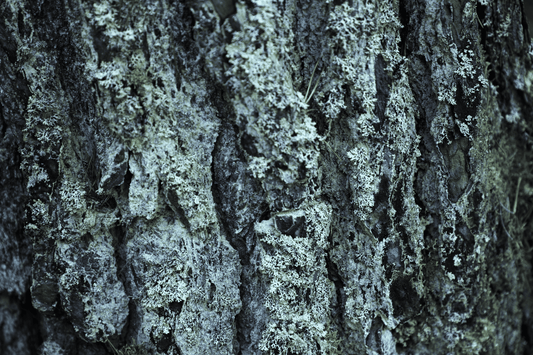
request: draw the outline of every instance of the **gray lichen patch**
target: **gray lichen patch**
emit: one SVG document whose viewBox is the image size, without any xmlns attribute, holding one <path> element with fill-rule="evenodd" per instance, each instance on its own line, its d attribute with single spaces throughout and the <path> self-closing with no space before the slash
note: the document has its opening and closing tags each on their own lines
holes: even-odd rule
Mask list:
<svg viewBox="0 0 533 355">
<path fill-rule="evenodd" d="M 235 329 L 233 320 L 240 307 L 238 288 L 239 270 L 235 253 L 220 232 L 211 189 L 212 182 L 211 161 L 219 123 L 209 102 L 211 91 L 201 73 L 194 67 L 182 68 L 188 58 L 177 56 L 177 62 L 173 61 L 176 41 L 172 33 L 155 14 L 137 11 L 135 6 L 129 7 L 126 15 L 139 20 L 134 23 L 127 22 L 120 26 L 115 23 L 122 15 L 113 1 L 110 8 L 99 2 L 86 9 L 89 21 L 97 30 L 94 44 L 104 43 L 104 47 L 98 47 L 99 63 L 94 75 L 98 81 L 100 113 L 110 132 L 110 138 L 101 137 L 102 144 L 114 142 L 115 137 L 120 137 L 120 142 L 103 148 L 116 151 L 118 157 L 123 146 L 129 151 L 128 170 L 117 203 L 124 222 L 128 225 L 126 235 L 128 242 L 123 248 L 125 256 L 127 288 L 132 297 L 137 320 L 130 333 L 137 341 L 159 352 L 170 353 L 206 353 L 214 350 L 218 353 L 233 353 Z M 106 177 L 115 163 L 109 163 L 102 170 Z M 177 17 L 183 7 L 172 9 Z M 125 48 L 122 52 L 113 51 L 114 46 Z M 145 23 L 153 24 L 148 31 Z M 141 40 L 142 46 L 133 45 Z"/>
<path fill-rule="evenodd" d="M 414 129 L 416 112 L 407 76 L 408 70 L 398 53 L 395 41 L 399 25 L 393 8 L 384 5 L 376 12 L 373 5 L 363 7 L 346 4 L 331 8 L 327 24 L 329 31 L 328 54 L 323 60 L 330 64 L 320 76 L 327 81 L 316 95 L 319 113 L 311 114 L 325 116 L 330 128 L 331 139 L 323 147 L 347 175 L 353 201 L 348 219 L 359 231 L 350 230 L 348 222 L 337 218 L 336 223 L 359 236 L 352 246 L 334 249 L 332 260 L 339 268 L 341 298 L 330 293 L 329 302 L 343 307 L 350 315 L 341 326 L 341 331 L 358 332 L 363 339 L 370 335 L 373 317 L 379 317 L 389 329 L 394 329 L 403 317 L 401 310 L 412 315 L 419 310 L 408 311 L 404 305 L 405 291 L 420 298 L 421 287 L 417 262 L 421 261 L 422 237 L 418 207 L 409 195 L 413 190 L 418 140 L 418 135 Z M 286 322 L 298 308 L 300 285 L 291 285 L 299 279 L 290 268 L 304 269 L 307 252 L 300 254 L 298 250 L 305 249 L 310 237 L 301 234 L 313 220 L 290 208 L 306 201 L 316 201 L 310 189 L 304 194 L 298 191 L 299 180 L 288 179 L 291 169 L 291 159 L 302 152 L 308 156 L 321 145 L 314 123 L 306 121 L 310 114 L 297 106 L 299 95 L 285 73 L 295 66 L 278 67 L 283 63 L 293 63 L 284 50 L 277 50 L 275 33 L 291 33 L 286 23 L 278 23 L 270 15 L 281 8 L 265 4 L 256 4 L 256 9 L 237 6 L 237 14 L 243 31 L 233 34 L 232 44 L 226 47 L 232 66 L 228 72 L 231 76 L 228 83 L 235 97 L 236 123 L 242 131 L 241 147 L 246 153 L 254 176 L 261 181 L 269 203 L 278 213 L 270 219 L 257 224 L 255 228 L 261 248 L 260 267 L 271 293 L 264 301 L 272 321 L 265 320 L 262 346 L 267 350 L 269 344 L 289 342 L 295 351 L 314 351 L 310 348 L 299 348 L 296 341 L 285 335 Z M 394 274 L 393 280 L 383 281 L 386 271 L 381 264 L 386 241 L 377 244 L 370 229 L 378 228 L 381 234 L 404 238 L 405 242 L 396 247 L 395 265 L 407 276 L 399 281 L 401 274 Z M 378 118 L 375 113 L 378 96 L 376 85 L 388 85 L 378 81 L 376 75 L 392 76 L 393 71 L 397 72 L 393 85 L 389 88 L 379 87 L 380 92 L 388 92 Z M 277 190 L 283 185 L 304 199 L 286 205 Z M 374 201 L 378 193 L 388 194 L 397 190 L 401 197 L 388 201 Z M 305 131 L 296 128 L 301 118 L 310 130 L 305 140 L 297 136 Z M 321 176 L 317 168 L 306 170 L 308 181 Z M 286 149 L 290 135 L 298 142 L 291 150 Z M 340 120 L 346 121 L 346 132 L 336 132 Z M 398 212 L 385 213 L 392 203 Z M 392 143 L 386 147 L 378 141 L 384 138 Z M 282 98 L 278 93 L 278 86 L 285 86 Z M 321 182 L 326 182 L 329 172 L 325 172 Z M 345 263 L 355 257 L 358 263 Z M 401 300 L 390 300 L 399 293 Z M 382 189 L 382 180 L 390 181 Z M 382 43 L 387 43 L 385 51 L 381 49 Z M 265 10 L 260 14 L 255 12 L 259 8 Z M 399 221 L 405 226 L 394 227 Z M 330 337 L 331 346 L 337 342 Z M 356 279 L 353 275 L 367 275 Z M 369 26 L 368 18 L 375 22 Z M 336 202 L 333 208 L 341 208 Z M 296 134 L 288 135 L 292 129 Z M 329 241 L 324 248 L 329 249 Z"/>
<path fill-rule="evenodd" d="M 13 321 L 22 316 L 39 319 L 43 354 L 67 353 L 73 348 L 84 354 L 139 351 L 156 354 L 286 354 L 524 353 L 531 323 L 531 200 L 533 193 L 531 112 L 533 88 L 532 49 L 522 23 L 520 4 L 500 0 L 415 2 L 278 0 L 198 1 L 7 1 L 0 3 L 0 115 L 0 305 L 0 348 L 29 353 L 14 337 Z"/>
<path fill-rule="evenodd" d="M 101 95 L 102 114 L 110 129 L 132 153 L 129 162 L 129 171 L 133 176 L 129 189 L 129 217 L 145 214 L 144 208 L 148 208 L 147 216 L 152 219 L 158 208 L 158 200 L 162 194 L 171 208 L 182 215 L 193 230 L 200 229 L 217 221 L 212 209 L 210 160 L 217 133 L 218 123 L 213 110 L 209 105 L 199 106 L 199 102 L 206 102 L 209 93 L 205 87 L 205 80 L 190 70 L 175 76 L 175 69 L 165 58 L 172 58 L 169 48 L 173 42 L 170 34 L 156 26 L 157 31 L 147 33 L 142 23 L 158 20 L 153 17 L 136 12 L 135 7 L 130 8 L 131 16 L 140 16 L 140 22 L 132 27 L 118 27 L 107 16 L 119 16 L 114 8 L 105 10 L 104 4 L 95 4 L 87 13 L 92 24 L 103 31 L 101 37 L 94 40 L 117 41 L 116 45 L 128 48 L 138 39 L 143 41 L 143 50 L 134 47 L 126 52 L 117 53 L 107 61 L 101 61 L 95 75 Z M 123 82 L 132 83 L 125 87 Z M 207 118 L 199 121 L 198 116 Z M 184 84 L 178 87 L 178 80 Z M 162 65 L 166 60 L 169 65 Z"/>
<path fill-rule="evenodd" d="M 329 100 L 320 104 L 321 112 L 332 122 L 323 157 L 324 170 L 333 169 L 338 173 L 325 173 L 325 182 L 329 175 L 345 174 L 351 193 L 349 202 L 335 189 L 346 189 L 341 185 L 328 184 L 327 195 L 336 196 L 333 206 L 334 216 L 332 239 L 331 259 L 337 266 L 342 288 L 340 296 L 345 312 L 342 328 L 353 335 L 344 338 L 343 347 L 347 353 L 357 353 L 357 344 L 365 343 L 373 352 L 388 351 L 394 354 L 395 343 L 390 332 L 400 326 L 401 322 L 418 314 L 421 308 L 418 303 L 424 293 L 419 265 L 422 258 L 424 222 L 420 218 L 420 210 L 413 198 L 417 159 L 420 154 L 418 146 L 420 138 L 415 128 L 418 114 L 409 81 L 409 69 L 397 46 L 399 25 L 395 8 L 385 3 L 350 6 L 346 2 L 330 14 L 329 27 L 334 35 L 330 42 L 332 70 L 327 73 L 330 80 L 328 89 L 318 94 Z"/>
<path fill-rule="evenodd" d="M 129 170 L 133 175 L 132 180 L 129 186 L 129 193 L 128 197 L 129 205 L 129 213 L 133 216 L 142 216 L 148 219 L 154 218 L 158 208 L 159 181 L 155 169 L 140 155 L 138 156 L 133 156 L 129 161 Z"/>
<path fill-rule="evenodd" d="M 56 256 L 64 262 L 65 271 L 59 279 L 59 292 L 63 306 L 76 331 L 88 341 L 103 341 L 110 336 L 120 334 L 128 316 L 128 298 L 124 291 L 124 287 L 117 277 L 117 268 L 114 256 L 114 250 L 111 244 L 112 238 L 108 231 L 98 235 L 85 237 L 93 239 L 87 243 L 60 244 L 57 249 Z"/>
<path fill-rule="evenodd" d="M 292 82 L 291 60 L 286 43 L 280 43 L 280 33 L 289 30 L 282 24 L 277 22 L 278 10 L 274 4 L 257 2 L 253 10 L 237 3 L 237 18 L 242 19 L 240 31 L 233 34 L 232 43 L 226 46 L 227 55 L 231 65 L 226 72 L 229 77 L 227 84 L 233 98 L 232 102 L 236 123 L 242 131 L 241 145 L 246 153 L 249 167 L 255 177 L 261 181 L 271 208 L 280 210 L 285 207 L 296 206 L 305 198 L 306 192 L 299 181 L 310 179 L 317 175 L 318 139 L 314 122 L 304 111 L 307 107 L 303 94 L 299 92 Z"/>
<path fill-rule="evenodd" d="M 328 241 L 331 213 L 330 207 L 324 203 L 309 206 L 305 209 L 276 214 L 270 219 L 256 224 L 255 228 L 259 241 L 258 257 L 260 261 L 259 275 L 268 288 L 264 301 L 270 319 L 265 325 L 258 348 L 267 353 L 287 350 L 303 354 L 313 354 L 323 351 L 327 353 L 337 353 L 338 338 L 336 333 L 331 327 L 332 320 L 330 308 L 335 296 L 333 283 L 327 278 L 325 251 L 329 246 Z"/>
<path fill-rule="evenodd" d="M 240 301 L 238 285 L 240 269 L 236 267 L 236 253 L 220 235 L 213 235 L 208 243 L 193 237 L 185 226 L 170 213 L 165 216 L 148 222 L 138 220 L 132 225 L 126 235 L 129 240 L 124 250 L 128 256 L 126 274 L 133 301 L 140 318 L 139 322 L 134 328 L 135 337 L 142 343 L 153 341 L 156 345 L 162 343 L 166 335 L 170 336 L 171 342 L 185 353 L 204 353 L 214 351 L 221 354 L 231 354 L 233 350 L 233 338 L 235 331 L 233 324 L 233 319 L 240 309 Z M 209 256 L 205 255 L 206 250 L 210 251 Z"/>
</svg>

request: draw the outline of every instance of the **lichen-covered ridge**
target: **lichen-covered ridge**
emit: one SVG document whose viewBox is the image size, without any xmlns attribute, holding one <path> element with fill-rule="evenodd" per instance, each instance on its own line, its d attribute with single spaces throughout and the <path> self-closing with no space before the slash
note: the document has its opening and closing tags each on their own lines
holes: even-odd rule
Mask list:
<svg viewBox="0 0 533 355">
<path fill-rule="evenodd" d="M 4 169 L 0 177 L 0 303 L 1 347 L 6 353 L 81 354 L 124 353 L 189 354 L 519 354 L 533 347 L 531 267 L 533 176 L 532 170 L 533 46 L 522 21 L 521 5 L 500 0 L 424 1 L 199 0 L 78 0 L 6 1 L 0 5 L 0 160 Z M 27 335 L 17 338 L 15 329 L 24 329 L 38 340 L 38 350 Z M 40 325 L 39 331 L 30 325 L 32 316 Z"/>
</svg>

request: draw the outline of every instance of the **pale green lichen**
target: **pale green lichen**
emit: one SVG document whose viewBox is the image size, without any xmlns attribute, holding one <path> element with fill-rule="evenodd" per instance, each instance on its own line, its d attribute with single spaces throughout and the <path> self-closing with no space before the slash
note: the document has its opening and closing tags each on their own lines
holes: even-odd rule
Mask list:
<svg viewBox="0 0 533 355">
<path fill-rule="evenodd" d="M 526 127 L 515 95 L 510 98 L 505 116 L 498 115 L 496 88 L 481 69 L 485 60 L 477 41 L 461 47 L 455 36 L 467 36 L 477 24 L 475 2 L 466 3 L 462 13 L 452 5 L 454 20 L 440 2 L 430 2 L 406 24 L 412 33 L 401 41 L 417 43 L 408 60 L 400 54 L 398 3 L 369 2 L 239 1 L 233 23 L 221 24 L 208 2 L 190 2 L 195 23 L 186 34 L 175 29 L 187 21 L 181 2 L 161 11 L 160 4 L 103 0 L 80 4 L 86 17 L 77 24 L 69 12 L 69 28 L 80 58 L 84 84 L 94 80 L 97 114 L 71 123 L 71 96 L 59 84 L 57 52 L 40 38 L 22 4 L 9 0 L 13 16 L 8 30 L 16 32 L 18 11 L 29 36 L 17 36 L 17 59 L 30 91 L 22 152 L 28 189 L 35 198 L 28 203 L 31 222 L 25 232 L 34 235 L 36 258 L 59 260 L 59 285 L 64 310 L 80 335 L 97 342 L 120 334 L 128 311 L 126 292 L 130 293 L 135 317 L 128 332 L 156 353 L 163 338 L 172 340 L 167 353 L 230 353 L 237 352 L 235 318 L 244 300 L 251 306 L 240 316 L 258 316 L 251 333 L 250 348 L 265 352 L 342 353 L 448 352 L 502 351 L 506 344 L 517 343 L 518 332 L 505 330 L 503 325 L 519 329 L 522 315 L 518 293 L 522 286 L 514 271 L 527 266 L 519 240 L 521 220 L 510 212 L 516 183 L 518 209 L 523 195 L 531 196 L 531 186 L 506 173 L 519 166 L 517 174 L 528 174 L 527 158 L 512 156 L 518 143 L 505 138 L 504 128 Z M 261 187 L 246 217 L 240 217 L 238 233 L 247 234 L 243 254 L 251 253 L 252 263 L 245 266 L 243 294 L 239 294 L 240 268 L 237 253 L 226 240 L 221 221 L 232 217 L 217 213 L 213 191 L 212 155 L 222 119 L 236 124 L 236 160 L 248 167 Z M 482 24 L 488 29 L 494 17 L 497 38 L 505 44 L 515 26 L 505 9 L 499 9 Z M 516 88 L 532 94 L 532 72 L 516 62 L 511 80 Z M 301 222 L 307 234 L 282 231 L 277 218 Z M 57 305 L 35 293 L 35 307 L 50 313 Z M 56 284 L 52 276 L 36 276 L 33 291 Z M 62 351 L 53 339 L 46 339 L 42 351 Z M 248 186 L 230 174 L 229 180 L 236 190 Z M 180 41 L 183 36 L 196 42 L 186 49 Z M 128 284 L 125 291 L 116 275 L 122 272 Z M 59 172 L 38 161 L 42 157 L 49 165 L 59 162 Z M 317 80 L 315 95 L 303 95 Z M 86 263 L 76 259 L 95 255 L 99 257 Z M 87 314 L 76 313 L 80 306 Z"/>
<path fill-rule="evenodd" d="M 150 164 L 143 164 L 147 162 L 141 158 L 143 156 L 132 156 L 129 161 L 129 170 L 133 175 L 133 176 L 129 189 L 128 202 L 129 200 L 129 212 L 133 216 L 142 216 L 152 220 L 158 211 L 159 203 L 158 204 L 159 193 L 158 189 L 159 181 L 154 168 L 150 168 Z"/>
<path fill-rule="evenodd" d="M 116 262 L 114 258 L 114 250 L 111 244 L 111 234 L 103 233 L 93 239 L 86 250 L 82 250 L 76 243 L 70 244 L 58 243 L 56 254 L 66 265 L 64 274 L 59 278 L 59 289 L 63 305 L 67 313 L 71 318 L 74 328 L 86 339 L 90 341 L 102 341 L 112 335 L 120 334 L 128 316 L 128 301 L 122 284 L 117 278 Z"/>
<path fill-rule="evenodd" d="M 370 148 L 365 144 L 361 142 L 349 151 L 347 152 L 347 156 L 353 165 L 355 183 L 353 184 L 354 196 L 357 196 L 357 207 L 356 215 L 360 218 L 365 219 L 372 210 L 374 203 L 374 196 L 377 190 L 380 179 L 380 163 L 383 158 L 382 152 L 379 152 L 377 156 L 371 156 Z"/>
<path fill-rule="evenodd" d="M 127 26 L 117 26 L 117 10 L 106 9 L 103 2 L 93 11 L 87 8 L 87 15 L 93 25 L 103 27 L 105 38 L 123 49 L 109 62 L 103 60 L 95 74 L 101 90 L 104 94 L 103 113 L 113 133 L 122 138 L 125 145 L 135 153 L 129 162 L 133 179 L 130 188 L 129 213 L 133 216 L 145 214 L 148 207 L 148 219 L 158 210 L 159 181 L 161 181 L 169 204 L 178 211 L 183 210 L 192 230 L 203 228 L 216 222 L 216 214 L 212 208 L 211 183 L 210 160 L 218 125 L 214 110 L 209 107 L 198 108 L 191 100 L 192 95 L 198 100 L 205 100 L 209 93 L 202 86 L 202 80 L 199 76 L 194 80 L 183 80 L 181 90 L 176 91 L 177 84 L 173 69 L 170 64 L 164 65 L 171 43 L 168 32 L 156 37 L 153 33 L 145 33 L 144 22 L 154 21 L 150 14 L 139 12 L 133 7 L 129 16 L 135 16 L 139 19 L 134 28 Z M 128 50 L 129 44 L 144 38 L 150 50 L 150 56 L 156 60 L 149 60 L 141 49 Z M 207 117 L 201 125 L 195 117 Z M 197 79 L 200 85 L 189 85 Z M 110 97 L 119 104 L 111 105 Z M 130 82 L 133 86 L 124 86 L 123 82 Z"/>
<path fill-rule="evenodd" d="M 335 331 L 331 329 L 331 318 L 330 309 L 334 296 L 334 286 L 327 276 L 325 261 L 325 251 L 329 246 L 328 237 L 331 220 L 331 207 L 324 203 L 310 205 L 304 210 L 283 212 L 274 216 L 269 220 L 255 224 L 255 230 L 259 237 L 261 263 L 258 269 L 269 286 L 264 301 L 271 320 L 263 331 L 259 349 L 267 353 L 291 351 L 303 354 L 336 354 L 339 340 Z M 298 237 L 286 235 L 279 231 L 281 220 L 291 221 L 306 220 L 300 228 L 306 231 L 305 235 Z"/>
<path fill-rule="evenodd" d="M 138 221 L 129 231 L 131 238 L 126 247 L 128 258 L 127 263 L 131 269 L 129 280 L 141 320 L 137 335 L 138 339 L 159 339 L 166 334 L 171 334 L 173 340 L 184 352 L 199 353 L 216 349 L 217 353 L 231 353 L 233 339 L 232 320 L 240 308 L 239 292 L 234 282 L 239 279 L 239 269 L 234 267 L 235 255 L 224 242 L 218 246 L 218 255 L 223 261 L 224 274 L 216 265 L 210 266 L 201 254 L 201 250 L 207 246 L 198 240 L 194 242 L 184 225 L 170 216 L 149 222 Z M 227 325 L 227 330 L 218 328 L 223 324 Z"/>
<path fill-rule="evenodd" d="M 233 97 L 232 101 L 237 123 L 254 141 L 254 148 L 258 153 L 254 156 L 248 156 L 250 169 L 256 178 L 261 179 L 272 203 L 275 198 L 281 194 L 283 185 L 291 186 L 301 178 L 299 170 L 301 166 L 305 166 L 306 178 L 316 176 L 318 152 L 314 148 L 318 139 L 314 123 L 304 110 L 307 106 L 303 94 L 296 90 L 291 77 L 292 73 L 288 65 L 292 62 L 287 49 L 287 45 L 277 33 L 285 30 L 277 21 L 277 9 L 272 2 L 258 2 L 255 10 L 251 11 L 241 4 L 237 3 L 237 18 L 242 19 L 241 30 L 233 35 L 232 43 L 225 47 L 231 66 L 225 73 L 230 76 L 227 85 L 231 88 Z M 288 167 L 280 171 L 276 163 Z M 266 174 L 272 168 L 275 174 Z M 260 43 L 257 49 L 252 43 Z"/>
<path fill-rule="evenodd" d="M 96 74 L 99 89 L 105 94 L 101 96 L 102 114 L 109 126 L 111 135 L 122 138 L 122 143 L 130 150 L 128 163 L 131 176 L 127 199 L 119 200 L 119 206 L 124 220 L 132 223 L 126 232 L 129 242 L 124 246 L 127 257 L 125 273 L 139 319 L 139 324 L 132 331 L 136 339 L 153 347 L 164 338 L 170 338 L 172 345 L 167 352 L 204 353 L 214 351 L 221 354 L 232 352 L 234 329 L 233 320 L 240 307 L 237 283 L 239 272 L 235 251 L 230 250 L 217 225 L 218 221 L 211 192 L 211 155 L 219 124 L 211 105 L 197 105 L 206 101 L 210 94 L 205 81 L 195 68 L 176 71 L 178 64 L 171 61 L 174 43 L 169 29 L 161 24 L 155 13 L 139 11 L 133 6 L 125 16 L 136 17 L 139 21 L 118 26 L 108 23 L 108 18 L 119 16 L 118 10 L 87 9 L 88 15 L 94 26 L 103 26 L 105 40 L 118 45 L 125 50 L 113 54 L 109 61 L 102 61 Z M 205 250 L 215 248 L 224 265 L 224 275 L 205 258 Z M 129 44 L 144 40 L 146 48 L 142 50 L 130 48 Z M 145 28 L 145 23 L 152 23 L 159 34 Z M 169 206 L 175 216 L 165 212 Z M 119 105 L 111 105 L 110 97 Z M 126 87 L 123 82 L 133 83 Z"/>
<path fill-rule="evenodd" d="M 356 117 L 353 126 L 354 133 L 363 137 L 367 137 L 376 133 L 372 124 L 375 120 L 373 113 L 376 100 L 376 89 L 374 73 L 374 56 L 364 54 L 377 54 L 374 48 L 374 42 L 379 38 L 371 38 L 378 33 L 369 33 L 372 27 L 371 23 L 376 20 L 374 3 L 356 10 L 350 7 L 349 3 L 344 3 L 329 13 L 328 28 L 336 34 L 327 42 L 331 52 L 337 54 L 332 56 L 331 63 L 334 69 L 331 73 L 337 90 L 332 92 L 342 93 L 339 83 L 349 83 L 353 93 L 351 99 L 353 104 L 360 105 L 362 113 Z M 321 104 L 327 112 L 340 112 L 345 106 L 344 95 L 333 95 L 329 97 L 328 103 L 325 107 Z M 358 16 L 346 16 L 346 14 L 355 10 Z M 354 97 L 358 98 L 360 103 L 353 102 Z M 352 57 L 357 57 L 362 60 L 354 61 Z M 321 96 L 319 92 L 318 99 Z"/>
<path fill-rule="evenodd" d="M 65 208 L 75 210 L 85 211 L 87 207 L 85 196 L 85 192 L 79 182 L 66 180 L 62 185 L 59 192 L 63 202 Z"/>
</svg>

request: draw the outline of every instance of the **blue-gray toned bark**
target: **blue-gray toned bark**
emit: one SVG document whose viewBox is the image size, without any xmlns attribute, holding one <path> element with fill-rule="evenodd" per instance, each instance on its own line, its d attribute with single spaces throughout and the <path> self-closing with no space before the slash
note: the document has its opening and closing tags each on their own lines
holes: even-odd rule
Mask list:
<svg viewBox="0 0 533 355">
<path fill-rule="evenodd" d="M 0 5 L 0 348 L 2 354 L 522 354 L 533 352 L 533 306 L 531 256 L 533 241 L 533 50 L 524 12 L 530 11 L 518 0 L 397 0 L 393 1 L 157 0 L 4 0 Z"/>
</svg>

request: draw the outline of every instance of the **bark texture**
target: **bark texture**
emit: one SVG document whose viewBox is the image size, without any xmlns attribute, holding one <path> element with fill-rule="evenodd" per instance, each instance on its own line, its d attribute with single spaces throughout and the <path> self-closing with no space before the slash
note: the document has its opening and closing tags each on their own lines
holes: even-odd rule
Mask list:
<svg viewBox="0 0 533 355">
<path fill-rule="evenodd" d="M 533 48 L 520 0 L 278 0 L 127 0 L 4 0 L 0 7 L 0 350 L 4 354 L 447 354 L 530 354 L 533 350 L 533 307 L 531 253 L 533 238 Z"/>
</svg>

